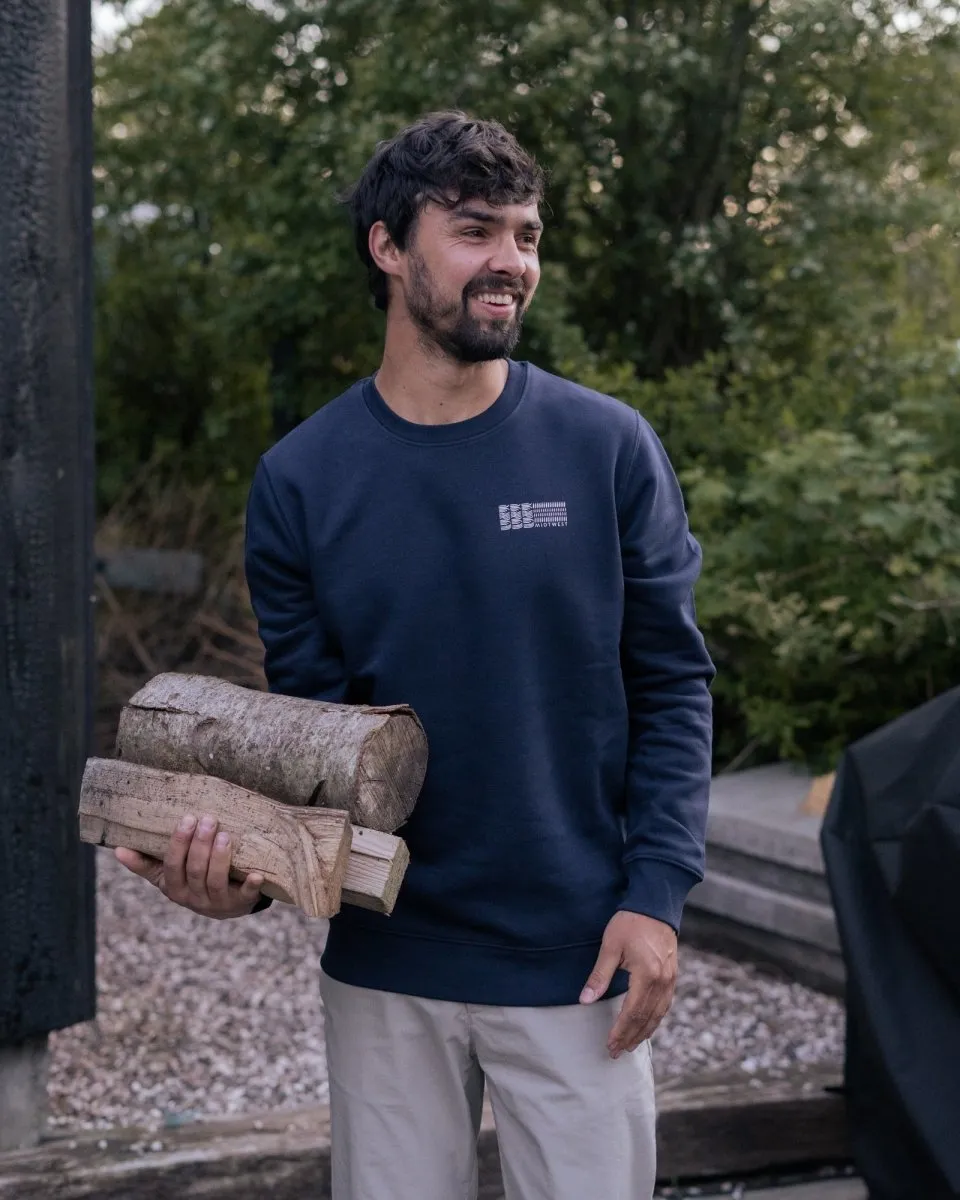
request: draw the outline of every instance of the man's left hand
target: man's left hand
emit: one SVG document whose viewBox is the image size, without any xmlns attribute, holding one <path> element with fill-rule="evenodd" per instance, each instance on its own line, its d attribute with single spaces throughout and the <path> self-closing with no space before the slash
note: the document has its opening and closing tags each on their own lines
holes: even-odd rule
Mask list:
<svg viewBox="0 0 960 1200">
<path fill-rule="evenodd" d="M 629 987 L 618 1017 L 611 1030 L 607 1044 L 611 1057 L 615 1059 L 625 1050 L 632 1051 L 643 1041 L 651 1036 L 669 1009 L 673 997 L 677 974 L 677 935 L 669 925 L 646 915 L 619 910 L 607 924 L 597 961 L 580 996 L 580 1003 L 592 1003 L 604 995 L 617 969 L 622 967 L 629 973 Z"/>
</svg>

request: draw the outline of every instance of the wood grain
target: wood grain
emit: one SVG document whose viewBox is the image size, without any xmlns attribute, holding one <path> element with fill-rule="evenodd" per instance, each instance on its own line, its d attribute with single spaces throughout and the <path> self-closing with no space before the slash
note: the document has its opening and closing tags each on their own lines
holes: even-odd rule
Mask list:
<svg viewBox="0 0 960 1200">
<path fill-rule="evenodd" d="M 300 808 L 285 805 L 218 778 L 161 770 L 120 760 L 91 758 L 87 762 L 81 786 L 79 822 L 81 840 L 106 847 L 125 846 L 160 860 L 165 856 L 171 836 L 183 814 L 212 814 L 232 839 L 231 877 L 240 881 L 253 871 L 264 874 L 263 893 L 298 906 L 311 917 L 330 917 L 339 910 L 352 837 L 348 814 L 343 810 Z"/>
<path fill-rule="evenodd" d="M 352 904 L 386 914 L 392 913 L 409 860 L 409 853 L 404 840 L 390 834 L 355 826 L 352 831 L 352 845 L 343 886 L 343 902 Z"/>
</svg>

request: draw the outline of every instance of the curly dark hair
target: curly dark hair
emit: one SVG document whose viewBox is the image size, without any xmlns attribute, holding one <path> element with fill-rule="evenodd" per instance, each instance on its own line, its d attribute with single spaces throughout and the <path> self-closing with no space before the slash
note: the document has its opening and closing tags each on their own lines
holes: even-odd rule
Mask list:
<svg viewBox="0 0 960 1200">
<path fill-rule="evenodd" d="M 386 312 L 388 300 L 388 279 L 371 258 L 368 242 L 369 229 L 382 219 L 396 247 L 406 250 L 420 213 L 429 201 L 450 208 L 465 200 L 478 199 L 494 205 L 540 202 L 544 196 L 545 172 L 519 144 L 513 135 L 496 121 L 475 119 L 460 110 L 430 112 L 377 146 L 358 180 L 336 198 L 350 210 L 358 254 L 367 268 L 369 283 L 377 308 Z"/>
</svg>

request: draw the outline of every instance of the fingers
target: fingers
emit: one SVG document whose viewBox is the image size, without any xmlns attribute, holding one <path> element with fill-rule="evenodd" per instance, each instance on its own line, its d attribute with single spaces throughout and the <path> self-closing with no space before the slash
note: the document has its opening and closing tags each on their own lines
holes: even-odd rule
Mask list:
<svg viewBox="0 0 960 1200">
<path fill-rule="evenodd" d="M 208 814 L 202 816 L 197 825 L 185 860 L 185 874 L 186 886 L 191 898 L 191 904 L 206 908 L 211 900 L 208 887 L 208 878 L 214 839 L 218 823 L 215 817 Z"/>
<path fill-rule="evenodd" d="M 117 860 L 128 869 L 152 882 L 168 899 L 201 915 L 219 918 L 243 915 L 251 910 L 259 897 L 264 878 L 263 873 L 251 872 L 241 884 L 231 882 L 230 875 L 234 839 L 225 831 L 217 832 L 218 821 L 207 813 L 199 821 L 191 815 L 185 815 L 172 835 L 162 862 L 129 848 L 117 848 L 114 853 Z"/>
<path fill-rule="evenodd" d="M 632 981 L 608 1038 L 607 1047 L 612 1057 L 617 1058 L 635 1039 L 639 1040 L 638 1035 L 647 1022 L 651 1001 L 650 988 Z"/>
<path fill-rule="evenodd" d="M 208 915 L 223 917 L 234 917 L 250 910 L 257 901 L 264 878 L 260 873 L 252 872 L 239 884 L 230 881 L 230 872 L 234 843 L 234 839 L 224 830 L 209 836 L 203 832 L 204 827 L 202 819 L 195 840 L 212 836 L 206 879 L 206 890 L 209 901 Z"/>
<path fill-rule="evenodd" d="M 608 1050 L 613 1058 L 617 1058 L 624 1050 L 631 1051 L 653 1034 L 669 1010 L 675 986 L 675 979 L 671 976 L 664 978 L 637 978 L 635 973 L 631 973 L 631 983 L 608 1039 Z"/>
<path fill-rule="evenodd" d="M 201 814 L 184 852 L 187 821 L 181 824 L 171 843 L 170 858 L 172 871 L 165 874 L 166 891 L 170 898 L 202 915 L 218 918 L 239 916 L 250 910 L 258 899 L 264 876 L 254 872 L 241 884 L 231 882 L 230 872 L 235 840 L 227 831 L 218 829 L 218 820 L 210 814 Z"/>
<path fill-rule="evenodd" d="M 213 838 L 206 878 L 207 893 L 216 908 L 229 898 L 230 890 L 229 872 L 233 849 L 231 837 L 226 831 L 218 831 Z"/>
<path fill-rule="evenodd" d="M 210 861 L 217 821 L 209 814 L 202 815 L 199 821 L 191 814 L 185 814 L 172 834 L 163 863 L 163 891 L 174 902 L 198 911 L 204 911 L 211 907 L 207 884 Z"/>
<path fill-rule="evenodd" d="M 248 904 L 252 907 L 258 900 L 260 895 L 260 890 L 264 881 L 263 875 L 255 873 L 250 873 L 242 882 L 239 887 L 238 892 L 241 900 Z"/>
<path fill-rule="evenodd" d="M 606 938 L 602 944 L 596 962 L 579 997 L 580 1003 L 589 1004 L 602 997 L 609 987 L 614 974 L 621 963 L 621 951 L 607 943 Z"/>
<path fill-rule="evenodd" d="M 623 1051 L 631 1052 L 652 1035 L 669 1009 L 669 994 L 664 995 L 661 989 L 653 987 L 637 996 L 632 988 L 627 994 L 608 1040 L 608 1049 L 612 1058 L 617 1059 Z"/>
<path fill-rule="evenodd" d="M 187 857 L 192 844 L 194 830 L 196 826 L 196 818 L 191 814 L 184 814 L 171 837 L 163 862 L 164 892 L 174 898 L 187 892 L 186 865 Z"/>
</svg>

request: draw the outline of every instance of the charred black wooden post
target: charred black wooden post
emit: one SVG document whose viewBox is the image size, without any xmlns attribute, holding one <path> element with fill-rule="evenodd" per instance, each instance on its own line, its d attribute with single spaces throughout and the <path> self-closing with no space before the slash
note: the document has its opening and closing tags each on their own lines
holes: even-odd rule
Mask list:
<svg viewBox="0 0 960 1200">
<path fill-rule="evenodd" d="M 94 1016 L 94 873 L 92 848 L 79 843 L 76 813 L 91 716 L 93 452 L 91 377 L 91 39 L 90 0 L 1 0 L 0 5 L 0 881 L 0 1151 L 40 1140 L 45 1121 L 46 1034 Z"/>
</svg>

